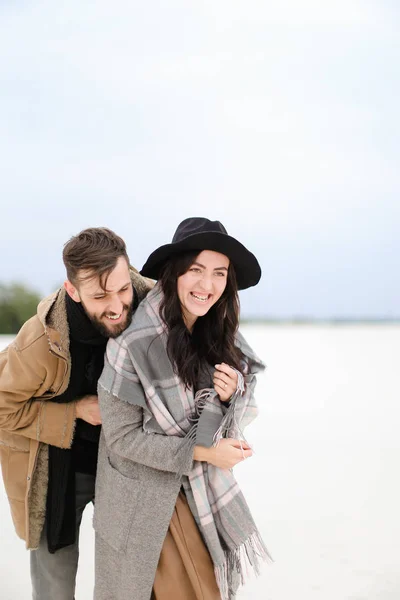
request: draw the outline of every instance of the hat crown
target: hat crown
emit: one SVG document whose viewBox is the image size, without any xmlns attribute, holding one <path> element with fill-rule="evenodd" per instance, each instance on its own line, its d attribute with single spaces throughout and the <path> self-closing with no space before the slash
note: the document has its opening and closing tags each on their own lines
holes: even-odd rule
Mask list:
<svg viewBox="0 0 400 600">
<path fill-rule="evenodd" d="M 189 237 L 190 236 L 202 233 L 211 233 L 209 232 L 227 234 L 225 227 L 218 221 L 212 221 L 206 218 L 198 217 L 191 217 L 193 218 L 188 218 L 181 222 L 175 232 L 172 243 L 177 243 Z"/>
</svg>

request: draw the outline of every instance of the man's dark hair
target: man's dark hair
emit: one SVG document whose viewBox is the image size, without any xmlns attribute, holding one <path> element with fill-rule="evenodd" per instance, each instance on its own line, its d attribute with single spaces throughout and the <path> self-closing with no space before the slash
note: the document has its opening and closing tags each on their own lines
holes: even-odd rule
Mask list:
<svg viewBox="0 0 400 600">
<path fill-rule="evenodd" d="M 115 267 L 118 260 L 121 256 L 124 257 L 129 265 L 129 259 L 127 254 L 126 245 L 123 239 L 107 228 L 100 227 L 98 228 L 89 228 L 72 237 L 64 246 L 63 253 L 63 260 L 66 270 L 68 280 L 74 285 L 78 287 L 80 282 L 98 276 L 101 286 L 105 291 L 108 277 Z M 88 272 L 84 276 L 80 275 L 80 271 L 84 271 Z"/>
</svg>

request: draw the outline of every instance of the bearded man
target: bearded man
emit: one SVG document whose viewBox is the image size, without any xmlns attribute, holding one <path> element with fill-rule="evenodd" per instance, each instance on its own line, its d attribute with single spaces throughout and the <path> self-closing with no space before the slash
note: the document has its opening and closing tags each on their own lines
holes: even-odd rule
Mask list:
<svg viewBox="0 0 400 600">
<path fill-rule="evenodd" d="M 97 396 L 97 383 L 102 371 L 107 340 L 118 336 L 129 326 L 133 312 L 152 286 L 152 282 L 141 276 L 129 263 L 125 242 L 113 232 L 105 228 L 89 228 L 70 239 L 64 247 L 63 256 L 67 278 L 63 287 L 40 303 L 36 315 L 26 322 L 10 346 L 0 353 L 0 455 L 4 482 L 16 531 L 31 552 L 31 573 L 33 600 L 73 600 L 78 562 L 79 528 L 85 506 L 94 500 L 96 467 L 101 421 Z"/>
</svg>

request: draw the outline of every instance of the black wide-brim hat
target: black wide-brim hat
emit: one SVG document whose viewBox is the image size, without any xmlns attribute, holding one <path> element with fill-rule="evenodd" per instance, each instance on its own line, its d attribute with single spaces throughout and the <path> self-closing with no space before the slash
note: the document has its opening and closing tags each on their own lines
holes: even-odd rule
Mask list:
<svg viewBox="0 0 400 600">
<path fill-rule="evenodd" d="M 143 276 L 158 280 L 164 265 L 171 256 L 182 252 L 196 250 L 200 252 L 204 250 L 212 250 L 225 255 L 229 258 L 235 269 L 238 289 L 242 290 L 256 285 L 261 277 L 261 268 L 255 256 L 242 244 L 228 234 L 224 226 L 218 221 L 211 221 L 207 218 L 197 217 L 190 217 L 180 223 L 173 237 L 172 243 L 161 246 L 151 253 L 145 264 L 140 272 Z"/>
</svg>

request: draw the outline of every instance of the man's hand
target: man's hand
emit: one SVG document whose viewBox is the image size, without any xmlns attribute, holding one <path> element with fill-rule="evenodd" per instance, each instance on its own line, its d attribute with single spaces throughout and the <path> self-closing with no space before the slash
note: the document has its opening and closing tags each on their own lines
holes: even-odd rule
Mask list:
<svg viewBox="0 0 400 600">
<path fill-rule="evenodd" d="M 101 418 L 98 401 L 97 395 L 86 395 L 81 399 L 76 402 L 76 417 L 81 419 L 87 422 L 92 425 L 99 425 L 102 423 Z"/>
</svg>

